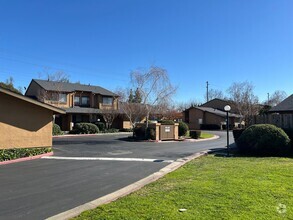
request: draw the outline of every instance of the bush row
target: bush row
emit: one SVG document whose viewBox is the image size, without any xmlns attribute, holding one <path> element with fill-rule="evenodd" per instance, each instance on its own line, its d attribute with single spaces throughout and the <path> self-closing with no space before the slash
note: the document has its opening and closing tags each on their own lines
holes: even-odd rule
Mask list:
<svg viewBox="0 0 293 220">
<path fill-rule="evenodd" d="M 51 152 L 53 150 L 50 148 L 15 148 L 11 149 L 1 149 L 0 152 L 0 161 L 4 161 L 16 159 L 26 157 L 33 156 L 37 155 Z"/>
</svg>

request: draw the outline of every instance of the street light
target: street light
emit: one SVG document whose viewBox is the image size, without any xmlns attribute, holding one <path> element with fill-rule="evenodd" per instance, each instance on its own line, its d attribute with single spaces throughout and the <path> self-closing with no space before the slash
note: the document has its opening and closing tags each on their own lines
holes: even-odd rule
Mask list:
<svg viewBox="0 0 293 220">
<path fill-rule="evenodd" d="M 229 151 L 229 113 L 231 109 L 232 108 L 228 105 L 227 104 L 224 108 L 224 109 L 226 112 L 226 121 L 227 137 L 227 154 L 228 158 L 230 156 Z"/>
</svg>

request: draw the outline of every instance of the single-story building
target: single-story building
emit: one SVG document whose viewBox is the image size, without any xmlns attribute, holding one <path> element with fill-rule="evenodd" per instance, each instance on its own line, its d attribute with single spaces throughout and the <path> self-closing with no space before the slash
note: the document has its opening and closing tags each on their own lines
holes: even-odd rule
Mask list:
<svg viewBox="0 0 293 220">
<path fill-rule="evenodd" d="M 65 111 L 56 107 L 43 103 L 22 95 L 18 94 L 6 89 L 0 88 L 0 101 L 1 105 L 0 112 L 0 149 L 19 148 L 44 147 L 52 147 L 52 123 L 54 114 L 65 114 Z"/>
<path fill-rule="evenodd" d="M 269 113 L 273 113 L 286 114 L 293 114 L 293 94 L 292 94 L 277 105 L 273 107 L 269 110 Z"/>
<path fill-rule="evenodd" d="M 184 121 L 189 125 L 189 129 L 204 129 L 204 127 L 214 127 L 214 129 L 222 129 L 227 126 L 226 125 L 226 119 L 227 113 L 224 111 L 220 111 L 220 110 L 208 107 L 191 107 L 183 112 L 184 114 Z M 237 114 L 231 113 L 229 113 L 229 124 L 230 128 L 237 127 L 240 122 L 241 116 Z"/>
</svg>

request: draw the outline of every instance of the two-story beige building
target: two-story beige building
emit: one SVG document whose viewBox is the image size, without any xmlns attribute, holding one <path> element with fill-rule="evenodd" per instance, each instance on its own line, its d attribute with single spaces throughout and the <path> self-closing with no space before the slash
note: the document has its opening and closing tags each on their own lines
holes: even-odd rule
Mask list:
<svg viewBox="0 0 293 220">
<path fill-rule="evenodd" d="M 67 131 L 72 129 L 74 123 L 83 122 L 92 122 L 103 121 L 103 114 L 118 113 L 118 95 L 108 90 L 98 86 L 86 85 L 78 83 L 57 82 L 53 81 L 45 80 L 33 79 L 30 84 L 25 94 L 25 95 L 43 102 L 63 109 L 66 111 L 66 115 L 55 115 L 55 123 L 60 125 L 61 129 Z"/>
</svg>

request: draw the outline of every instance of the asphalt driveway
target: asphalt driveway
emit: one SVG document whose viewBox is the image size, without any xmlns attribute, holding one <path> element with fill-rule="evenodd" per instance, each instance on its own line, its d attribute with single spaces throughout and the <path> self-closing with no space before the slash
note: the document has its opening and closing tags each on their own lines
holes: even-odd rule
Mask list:
<svg viewBox="0 0 293 220">
<path fill-rule="evenodd" d="M 97 136 L 69 137 L 54 138 L 54 156 L 75 157 L 106 157 L 129 158 L 149 158 L 171 160 L 175 160 L 192 154 L 204 150 L 222 147 L 226 145 L 226 132 L 213 131 L 217 135 L 221 137 L 219 139 L 201 142 L 169 142 L 171 141 L 157 143 L 149 142 L 135 142 L 127 141 L 126 138 L 130 134 L 114 134 Z"/>
<path fill-rule="evenodd" d="M 77 137 L 54 138 L 54 156 L 61 157 L 77 157 L 81 158 L 77 160 L 51 159 L 41 159 L 0 166 L 0 219 L 43 219 L 57 214 L 85 203 L 115 191 L 141 179 L 159 170 L 170 163 L 161 161 L 166 160 L 174 160 L 204 150 L 214 148 L 221 148 L 226 145 L 225 132 L 215 132 L 222 138 L 205 142 L 170 142 L 166 143 L 128 142 L 123 139 L 128 135 L 112 135 Z M 118 161 L 83 160 L 84 157 L 114 158 L 132 158 L 157 159 L 158 162 Z"/>
</svg>

